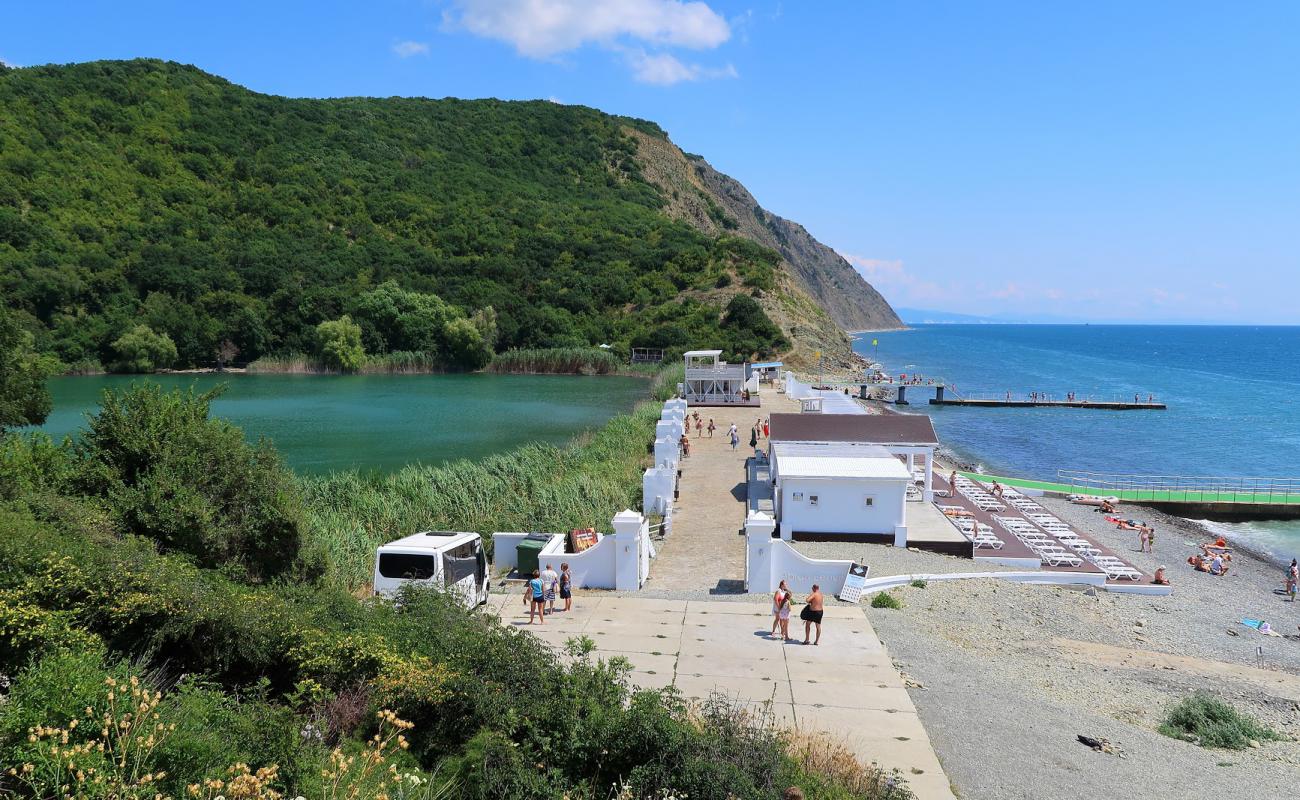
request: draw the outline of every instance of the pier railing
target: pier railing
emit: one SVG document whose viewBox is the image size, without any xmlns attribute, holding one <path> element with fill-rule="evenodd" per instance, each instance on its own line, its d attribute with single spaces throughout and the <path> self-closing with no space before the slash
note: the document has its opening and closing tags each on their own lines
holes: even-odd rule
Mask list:
<svg viewBox="0 0 1300 800">
<path fill-rule="evenodd" d="M 1058 470 L 1058 482 L 1085 493 L 1109 493 L 1131 501 L 1142 501 L 1202 503 L 1266 503 L 1285 504 L 1300 503 L 1300 478 L 1161 475 L 1139 475 L 1071 470 Z"/>
</svg>

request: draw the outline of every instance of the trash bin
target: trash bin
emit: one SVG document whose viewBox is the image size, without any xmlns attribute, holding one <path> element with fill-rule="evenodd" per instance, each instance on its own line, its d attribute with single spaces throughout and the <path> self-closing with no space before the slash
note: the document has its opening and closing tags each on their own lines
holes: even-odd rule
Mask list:
<svg viewBox="0 0 1300 800">
<path fill-rule="evenodd" d="M 517 543 L 517 570 L 520 575 L 530 577 L 535 570 L 539 570 L 539 558 L 541 550 L 550 542 L 550 535 L 542 533 L 532 533 Z"/>
</svg>

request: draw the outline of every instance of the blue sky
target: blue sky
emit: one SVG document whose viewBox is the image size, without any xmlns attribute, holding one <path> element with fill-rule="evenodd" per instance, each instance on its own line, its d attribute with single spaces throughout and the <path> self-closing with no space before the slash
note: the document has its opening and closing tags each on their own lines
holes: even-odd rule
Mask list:
<svg viewBox="0 0 1300 800">
<path fill-rule="evenodd" d="M 1300 4 L 1285 2 L 1222 3 L 862 2 L 679 2 L 675 0 L 375 0 L 369 3 L 289 2 L 47 2 L 10 3 L 0 33 L 0 58 L 16 66 L 150 55 L 190 63 L 261 92 L 295 96 L 398 95 L 553 99 L 656 120 L 683 147 L 744 182 L 767 208 L 799 222 L 854 263 L 897 305 L 979 314 L 1030 313 L 1097 319 L 1300 323 L 1300 47 Z"/>
</svg>

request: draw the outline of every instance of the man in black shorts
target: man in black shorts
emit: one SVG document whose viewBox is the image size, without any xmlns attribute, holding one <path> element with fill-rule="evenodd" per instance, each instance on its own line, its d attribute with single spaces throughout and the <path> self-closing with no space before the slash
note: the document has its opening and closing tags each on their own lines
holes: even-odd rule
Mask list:
<svg viewBox="0 0 1300 800">
<path fill-rule="evenodd" d="M 800 613 L 800 617 L 805 623 L 805 645 L 810 644 L 810 631 L 812 625 L 816 624 L 816 640 L 811 643 L 815 645 L 820 643 L 821 625 L 824 612 L 824 597 L 820 590 L 819 585 L 813 584 L 811 593 L 807 599 L 807 603 Z"/>
</svg>

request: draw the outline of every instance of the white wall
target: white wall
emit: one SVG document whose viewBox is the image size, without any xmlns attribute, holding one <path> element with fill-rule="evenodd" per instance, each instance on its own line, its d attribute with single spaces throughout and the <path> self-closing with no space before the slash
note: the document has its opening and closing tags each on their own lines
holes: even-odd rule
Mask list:
<svg viewBox="0 0 1300 800">
<path fill-rule="evenodd" d="M 746 591 L 750 593 L 764 593 L 773 591 L 783 579 L 791 591 L 805 593 L 811 591 L 812 584 L 818 584 L 826 595 L 836 595 L 841 591 L 852 562 L 848 560 L 810 559 L 800 554 L 786 541 L 771 538 L 774 522 L 762 512 L 751 512 L 746 518 Z"/>
<path fill-rule="evenodd" d="M 497 569 L 512 570 L 517 567 L 517 544 L 529 534 L 520 532 L 499 532 L 493 534 L 493 564 Z"/>
<path fill-rule="evenodd" d="M 670 515 L 673 502 L 676 483 L 676 469 L 646 469 L 643 475 L 643 497 L 642 508 L 648 514 Z"/>
<path fill-rule="evenodd" d="M 845 479 L 814 479 L 791 477 L 779 477 L 781 531 L 798 532 L 895 534 L 897 527 L 905 525 L 904 510 L 906 482 L 899 480 Z M 870 509 L 864 503 L 868 494 L 875 499 Z M 809 499 L 815 495 L 819 499 L 815 507 Z M 796 493 L 803 493 L 803 500 L 794 499 Z"/>
<path fill-rule="evenodd" d="M 544 570 L 548 563 L 559 573 L 562 563 L 569 563 L 574 589 L 615 589 L 615 564 L 617 543 L 614 538 L 597 532 L 598 540 L 597 544 L 580 553 L 565 553 L 564 536 L 558 536 L 543 549 L 539 555 L 539 567 Z"/>
</svg>

